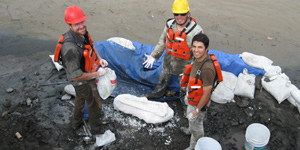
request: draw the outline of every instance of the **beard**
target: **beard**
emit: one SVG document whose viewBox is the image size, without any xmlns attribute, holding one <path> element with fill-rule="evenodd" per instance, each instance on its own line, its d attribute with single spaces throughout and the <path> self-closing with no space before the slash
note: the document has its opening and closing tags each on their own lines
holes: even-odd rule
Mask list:
<svg viewBox="0 0 300 150">
<path fill-rule="evenodd" d="M 87 28 L 85 26 L 84 29 L 78 29 L 75 33 L 79 34 L 77 35 L 84 36 L 87 32 Z"/>
</svg>

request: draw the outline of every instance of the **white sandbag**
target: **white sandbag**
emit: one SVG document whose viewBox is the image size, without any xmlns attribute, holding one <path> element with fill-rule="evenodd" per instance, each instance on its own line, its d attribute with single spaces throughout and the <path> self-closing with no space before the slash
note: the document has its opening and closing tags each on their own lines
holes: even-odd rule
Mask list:
<svg viewBox="0 0 300 150">
<path fill-rule="evenodd" d="M 223 81 L 218 84 L 223 84 L 229 88 L 233 91 L 234 91 L 237 81 L 237 75 L 236 77 L 233 73 L 229 72 L 223 71 L 222 72 Z"/>
<path fill-rule="evenodd" d="M 296 106 L 296 102 L 297 100 L 300 104 L 300 91 L 299 90 L 295 85 L 291 84 L 290 88 L 291 90 L 291 94 L 287 99 L 292 105 Z"/>
<path fill-rule="evenodd" d="M 67 94 L 64 94 L 61 98 L 61 100 L 70 100 L 72 98 L 71 95 Z"/>
<path fill-rule="evenodd" d="M 108 145 L 112 142 L 116 140 L 115 134 L 110 131 L 111 130 L 106 130 L 104 134 L 98 135 L 96 135 L 96 141 L 95 146 L 101 147 L 102 146 Z"/>
<path fill-rule="evenodd" d="M 291 90 L 291 95 L 295 101 L 295 103 L 296 103 L 300 104 L 300 90 L 293 90 L 292 92 Z"/>
<path fill-rule="evenodd" d="M 107 41 L 111 41 L 116 43 L 122 46 L 132 50 L 135 50 L 135 48 L 130 40 L 124 38 L 118 37 L 112 37 L 108 39 L 107 40 Z"/>
<path fill-rule="evenodd" d="M 279 104 L 281 103 L 291 95 L 291 87 L 290 89 L 291 83 L 288 77 L 283 73 L 281 74 L 276 76 L 276 78 L 272 77 L 273 80 L 268 81 L 270 80 L 266 77 L 264 75 L 261 81 L 263 88 L 267 91 L 277 100 Z"/>
<path fill-rule="evenodd" d="M 233 101 L 234 99 L 234 94 L 232 89 L 231 89 L 221 82 L 215 89 L 212 94 L 210 98 L 213 101 L 220 104 L 225 104 Z M 224 78 L 223 79 L 224 81 Z"/>
<path fill-rule="evenodd" d="M 234 91 L 237 81 L 237 77 L 232 73 L 224 71 L 222 71 L 222 73 L 223 81 L 218 84 L 218 85 L 213 92 L 210 98 L 213 101 L 217 103 L 224 104 L 233 101 L 234 97 Z"/>
<path fill-rule="evenodd" d="M 266 73 L 263 75 L 271 79 L 272 81 L 272 77 L 279 75 L 282 73 L 282 70 L 280 66 L 272 66 L 274 65 L 271 66 L 267 68 L 265 68 Z"/>
<path fill-rule="evenodd" d="M 162 123 L 167 121 L 171 119 L 174 115 L 174 111 L 170 108 L 166 102 L 162 103 L 162 102 L 149 101 L 146 97 L 137 97 L 133 95 L 127 94 L 122 94 L 115 97 L 114 102 L 113 104 L 115 109 L 121 111 L 125 113 L 130 114 L 144 120 L 145 122 L 150 123 L 156 124 L 157 123 Z"/>
<path fill-rule="evenodd" d="M 49 55 L 50 59 L 51 57 L 52 62 L 55 66 L 58 71 L 59 71 L 64 68 L 63 67 L 63 66 L 56 62 L 54 62 L 54 55 Z"/>
<path fill-rule="evenodd" d="M 243 52 L 240 56 L 245 63 L 250 66 L 257 68 L 263 69 L 267 68 L 272 65 L 273 61 L 268 58 L 264 56 L 257 55 L 247 52 Z"/>
<path fill-rule="evenodd" d="M 247 97 L 251 99 L 254 99 L 255 87 L 255 75 L 253 74 L 249 74 L 247 69 L 245 68 L 244 67 L 243 73 L 240 73 L 237 79 L 236 88 L 235 86 L 234 94 L 240 96 Z"/>
<path fill-rule="evenodd" d="M 69 84 L 65 86 L 64 89 L 65 92 L 71 95 L 76 96 L 76 94 L 74 86 L 71 84 Z"/>
<path fill-rule="evenodd" d="M 97 89 L 101 98 L 105 100 L 106 99 L 109 97 L 115 88 L 117 84 L 117 78 L 115 72 L 109 68 L 107 68 L 105 74 L 97 78 L 96 79 Z M 104 68 L 100 68 L 98 69 L 102 69 Z"/>
</svg>

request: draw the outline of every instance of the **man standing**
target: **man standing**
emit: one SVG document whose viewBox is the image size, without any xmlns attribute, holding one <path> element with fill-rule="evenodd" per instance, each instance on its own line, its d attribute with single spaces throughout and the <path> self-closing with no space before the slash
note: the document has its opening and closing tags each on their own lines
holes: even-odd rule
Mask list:
<svg viewBox="0 0 300 150">
<path fill-rule="evenodd" d="M 97 51 L 93 46 L 92 40 L 87 30 L 87 26 L 85 22 L 87 18 L 83 11 L 78 7 L 74 5 L 66 8 L 64 15 L 65 21 L 70 29 L 70 30 L 61 36 L 57 47 L 55 53 L 55 60 L 60 59 L 66 71 L 67 77 L 70 82 L 74 87 L 76 92 L 74 113 L 72 120 L 72 128 L 76 130 L 81 127 L 84 111 L 84 104 L 86 100 L 89 118 L 89 122 L 91 127 L 92 134 L 100 134 L 100 119 L 102 104 L 102 100 L 99 95 L 96 84 L 95 78 L 100 76 L 104 74 L 104 72 L 97 71 L 99 65 L 105 68 L 108 64 L 106 60 L 103 59 L 102 60 Z"/>
<path fill-rule="evenodd" d="M 216 70 L 213 62 L 210 55 L 208 54 L 209 46 L 209 41 L 208 37 L 204 34 L 201 33 L 192 38 L 192 51 L 195 59 L 192 64 L 189 75 L 189 79 L 187 87 L 188 89 L 188 93 L 186 96 L 185 100 L 188 102 L 187 111 L 189 123 L 189 128 L 191 135 L 190 142 L 190 146 L 185 150 L 193 150 L 195 146 L 198 139 L 204 136 L 204 132 L 203 121 L 206 114 L 206 108 L 209 103 L 209 99 L 215 82 L 216 76 Z M 220 68 L 218 71 L 221 72 Z"/>
<path fill-rule="evenodd" d="M 166 48 L 166 51 L 162 65 L 163 65 L 161 74 L 159 78 L 159 81 L 152 92 L 145 95 L 148 99 L 156 99 L 161 98 L 165 95 L 169 82 L 171 78 L 172 74 L 177 75 L 181 74 L 183 72 L 186 65 L 191 63 L 193 56 L 191 52 L 191 41 L 194 36 L 199 33 L 203 33 L 202 29 L 195 21 L 191 16 L 189 9 L 189 5 L 187 0 L 175 0 L 173 3 L 172 13 L 173 11 L 174 18 L 168 20 L 162 34 L 161 35 L 158 43 L 155 47 L 151 55 L 145 55 L 148 59 L 143 63 L 146 68 L 152 67 L 154 61 L 159 59 Z M 186 105 L 184 102 L 184 94 L 185 92 L 181 90 L 180 93 L 180 99 L 185 110 Z"/>
</svg>

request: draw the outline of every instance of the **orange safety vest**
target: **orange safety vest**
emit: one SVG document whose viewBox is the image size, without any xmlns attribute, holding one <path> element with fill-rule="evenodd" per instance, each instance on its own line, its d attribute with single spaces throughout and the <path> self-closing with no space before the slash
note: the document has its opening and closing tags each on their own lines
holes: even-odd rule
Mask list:
<svg viewBox="0 0 300 150">
<path fill-rule="evenodd" d="M 180 86 L 183 87 L 187 87 L 189 81 L 191 69 L 192 68 L 192 64 L 188 64 L 185 69 L 180 81 Z"/>
<path fill-rule="evenodd" d="M 83 55 L 84 59 L 84 71 L 87 72 L 96 72 L 100 64 L 100 60 L 97 55 L 94 48 L 92 40 L 90 36 L 90 34 L 88 34 L 88 36 L 89 44 L 84 45 Z M 62 64 L 61 52 L 61 48 L 64 41 L 64 35 L 62 34 L 59 39 L 55 50 L 54 57 L 54 61 L 59 63 Z"/>
<path fill-rule="evenodd" d="M 170 26 L 168 26 L 168 22 L 170 19 L 167 22 L 166 27 L 167 25 L 166 44 L 166 52 L 170 54 L 175 57 L 187 60 L 188 59 L 191 57 L 191 49 L 190 51 L 188 44 L 187 46 L 186 38 L 187 34 L 189 34 L 196 26 L 197 25 L 194 18 L 191 18 L 191 20 L 195 22 L 194 26 L 188 31 L 186 31 L 187 27 L 190 25 L 190 21 L 182 31 L 177 31 L 175 34 L 174 31 L 172 28 L 172 27 L 175 23 L 175 19 Z"/>
<path fill-rule="evenodd" d="M 187 65 L 187 66 L 185 69 L 185 71 L 181 79 L 180 84 L 181 87 L 186 87 L 188 82 L 188 103 L 191 105 L 198 105 L 199 102 L 203 94 L 203 89 L 202 82 L 200 79 L 200 75 L 202 67 L 205 63 L 205 61 L 197 72 L 197 74 L 195 78 L 189 79 L 189 77 L 192 66 L 191 64 Z M 214 85 L 213 90 L 217 85 L 218 83 L 223 81 L 222 73 L 221 72 L 221 68 L 219 64 L 215 55 L 214 54 L 210 54 L 211 59 L 215 68 L 217 77 L 214 82 L 218 82 Z M 206 103 L 206 104 L 209 102 L 209 98 Z"/>
</svg>

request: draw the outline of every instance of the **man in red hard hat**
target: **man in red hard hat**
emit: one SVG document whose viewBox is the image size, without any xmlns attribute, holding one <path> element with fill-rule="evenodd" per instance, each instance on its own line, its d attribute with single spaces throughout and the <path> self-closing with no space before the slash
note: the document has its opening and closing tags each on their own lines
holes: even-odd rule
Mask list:
<svg viewBox="0 0 300 150">
<path fill-rule="evenodd" d="M 78 7 L 74 5 L 66 8 L 64 15 L 65 21 L 69 26 L 70 30 L 61 36 L 55 53 L 62 63 L 66 71 L 67 77 L 70 82 L 74 87 L 76 92 L 74 113 L 72 120 L 72 128 L 76 130 L 81 127 L 82 123 L 82 119 L 84 114 L 84 104 L 86 100 L 89 118 L 89 122 L 91 127 L 92 134 L 100 134 L 100 126 L 101 116 L 102 100 L 99 95 L 96 84 L 95 78 L 100 76 L 104 74 L 104 72 L 96 71 L 100 65 L 105 68 L 108 64 L 106 60 L 102 59 L 93 45 L 92 39 L 87 31 L 87 26 L 85 21 L 87 18 L 83 11 Z"/>
</svg>

